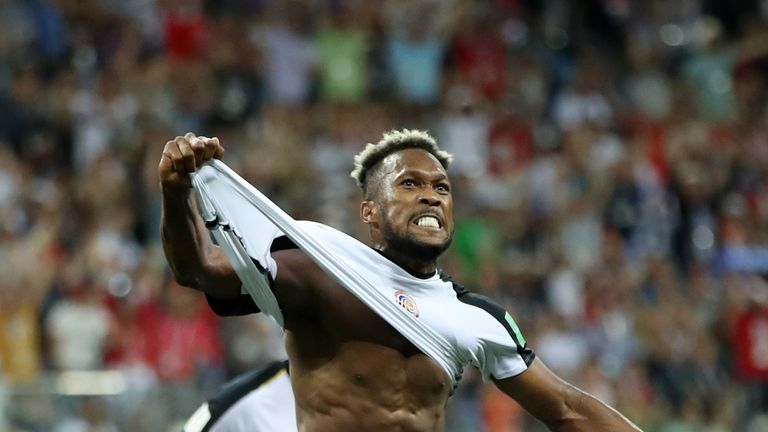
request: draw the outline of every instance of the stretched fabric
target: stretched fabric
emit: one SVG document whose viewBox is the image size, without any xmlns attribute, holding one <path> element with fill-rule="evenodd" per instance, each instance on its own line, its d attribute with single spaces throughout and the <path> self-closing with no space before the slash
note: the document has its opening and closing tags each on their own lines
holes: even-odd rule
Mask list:
<svg viewBox="0 0 768 432">
<path fill-rule="evenodd" d="M 379 315 L 407 339 L 445 370 L 456 386 L 465 364 L 477 362 L 461 354 L 457 347 L 419 318 L 410 307 L 407 295 L 393 296 L 391 291 L 392 281 L 411 276 L 371 248 L 357 240 L 333 228 L 313 222 L 295 220 L 218 159 L 204 163 L 202 168 L 192 175 L 193 186 L 197 195 L 201 215 L 240 278 L 244 289 L 264 313 L 270 316 L 283 328 L 284 324 L 282 313 L 269 285 L 279 269 L 270 254 L 270 244 L 277 235 L 286 235 L 330 276 Z"/>
</svg>

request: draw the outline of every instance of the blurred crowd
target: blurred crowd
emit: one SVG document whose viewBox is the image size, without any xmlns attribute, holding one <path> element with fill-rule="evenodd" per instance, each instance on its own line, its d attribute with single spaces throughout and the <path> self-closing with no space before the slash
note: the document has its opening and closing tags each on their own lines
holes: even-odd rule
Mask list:
<svg viewBox="0 0 768 432">
<path fill-rule="evenodd" d="M 516 319 L 533 349 L 556 373 L 619 409 L 647 431 L 676 432 L 768 431 L 768 6 L 768 1 L 664 0 L 379 0 L 0 0 L 0 431 L 172 431 L 227 379 L 284 355 L 280 332 L 262 316 L 217 319 L 198 294 L 172 282 L 160 247 L 157 165 L 164 142 L 188 131 L 220 138 L 227 151 L 223 160 L 297 218 L 321 221 L 367 240 L 365 228 L 357 219 L 358 191 L 349 176 L 353 154 L 391 128 L 426 128 L 456 159 L 451 168 L 457 220 L 454 244 L 440 265 L 467 287 L 499 299 Z M 469 373 L 449 402 L 448 431 L 539 431 L 542 427 L 475 374 Z M 85 391 L 64 378 L 81 371 L 111 371 L 121 378 L 99 386 L 85 378 Z"/>
</svg>

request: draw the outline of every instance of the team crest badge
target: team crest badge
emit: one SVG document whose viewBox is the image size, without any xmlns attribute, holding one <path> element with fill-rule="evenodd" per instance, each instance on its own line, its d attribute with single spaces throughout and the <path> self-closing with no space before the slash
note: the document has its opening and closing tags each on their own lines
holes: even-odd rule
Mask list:
<svg viewBox="0 0 768 432">
<path fill-rule="evenodd" d="M 398 304 L 410 313 L 416 317 L 420 316 L 419 315 L 419 310 L 417 305 L 414 299 L 408 294 L 401 290 L 397 290 L 394 294 L 397 300 Z"/>
</svg>

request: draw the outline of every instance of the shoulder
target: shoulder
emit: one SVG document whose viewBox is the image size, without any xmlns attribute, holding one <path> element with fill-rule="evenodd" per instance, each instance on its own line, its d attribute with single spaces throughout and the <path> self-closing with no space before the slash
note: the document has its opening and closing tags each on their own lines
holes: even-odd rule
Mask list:
<svg viewBox="0 0 768 432">
<path fill-rule="evenodd" d="M 458 301 L 470 307 L 476 308 L 483 311 L 487 316 L 500 325 L 519 347 L 525 347 L 526 341 L 511 314 L 502 306 L 496 301 L 490 297 L 480 293 L 472 292 L 462 285 L 458 283 L 445 273 L 440 273 L 441 280 L 451 285 L 456 295 Z"/>
<path fill-rule="evenodd" d="M 497 302 L 488 296 L 468 290 L 465 286 L 457 282 L 447 274 L 441 271 L 440 278 L 443 282 L 449 284 L 454 291 L 458 300 L 467 305 L 481 309 L 493 317 L 501 322 L 505 321 L 506 310 Z"/>
<path fill-rule="evenodd" d="M 330 277 L 315 263 L 313 259 L 286 237 L 282 236 L 275 239 L 271 251 L 272 259 L 277 263 L 277 271 L 275 277 L 271 280 L 272 290 L 284 314 L 286 321 L 286 328 L 292 327 L 299 322 L 313 321 L 317 314 L 316 304 L 319 291 L 323 290 L 331 281 Z"/>
<path fill-rule="evenodd" d="M 270 251 L 272 258 L 278 263 L 278 275 L 277 279 L 278 283 L 299 283 L 299 280 L 304 272 L 310 268 L 306 266 L 312 262 L 311 258 L 305 253 L 290 239 L 286 235 L 282 235 L 274 239 L 270 247 Z"/>
</svg>

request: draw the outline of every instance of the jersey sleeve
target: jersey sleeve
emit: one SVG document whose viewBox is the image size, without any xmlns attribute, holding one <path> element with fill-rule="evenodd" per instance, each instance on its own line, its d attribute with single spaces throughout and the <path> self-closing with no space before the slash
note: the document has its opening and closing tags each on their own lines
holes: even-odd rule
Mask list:
<svg viewBox="0 0 768 432">
<path fill-rule="evenodd" d="M 503 379 L 518 375 L 526 370 L 534 360 L 536 354 L 528 346 L 526 341 L 511 315 L 502 307 L 488 297 L 466 291 L 459 295 L 459 300 L 470 305 L 478 307 L 484 312 L 474 323 L 478 342 L 474 351 L 471 363 L 480 369 L 484 380 L 492 379 Z"/>
<path fill-rule="evenodd" d="M 212 297 L 206 294 L 205 297 L 208 304 L 211 309 L 216 315 L 224 317 L 239 316 L 260 312 L 260 310 L 250 296 L 246 294 L 240 294 L 239 297 L 231 299 L 220 299 Z"/>
</svg>

